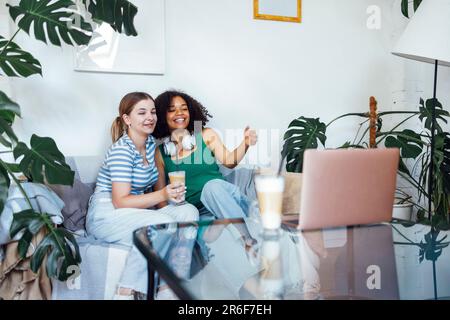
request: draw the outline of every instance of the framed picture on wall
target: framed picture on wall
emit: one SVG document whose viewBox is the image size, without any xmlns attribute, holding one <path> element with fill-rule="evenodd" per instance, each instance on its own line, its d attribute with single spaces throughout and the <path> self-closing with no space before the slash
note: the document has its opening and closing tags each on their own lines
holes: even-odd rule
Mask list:
<svg viewBox="0 0 450 320">
<path fill-rule="evenodd" d="M 141 74 L 164 74 L 165 70 L 165 34 L 164 21 L 165 15 L 164 4 L 164 0 L 134 0 L 133 3 L 138 8 L 138 12 L 135 18 L 135 25 L 138 35 L 136 36 L 128 36 L 114 32 L 110 25 L 103 23 L 96 29 L 90 43 L 86 46 L 77 48 L 74 55 L 74 67 L 75 71 L 97 72 L 122 73 Z"/>
<path fill-rule="evenodd" d="M 254 0 L 254 19 L 269 20 L 301 23 L 301 0 Z"/>
</svg>

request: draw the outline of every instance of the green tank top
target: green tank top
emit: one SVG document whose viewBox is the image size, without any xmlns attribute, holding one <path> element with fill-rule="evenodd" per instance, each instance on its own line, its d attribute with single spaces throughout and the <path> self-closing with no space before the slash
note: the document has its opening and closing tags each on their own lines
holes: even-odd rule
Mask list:
<svg viewBox="0 0 450 320">
<path fill-rule="evenodd" d="M 202 133 L 200 132 L 195 135 L 196 141 L 196 150 L 186 157 L 180 159 L 177 166 L 176 161 L 172 160 L 170 156 L 165 154 L 163 145 L 159 146 L 165 166 L 166 181 L 169 182 L 168 175 L 169 172 L 180 171 L 185 171 L 186 187 L 186 201 L 194 205 L 199 209 L 202 205 L 200 199 L 202 190 L 205 184 L 209 181 L 215 179 L 224 179 L 222 174 L 220 172 L 214 156 L 203 140 Z"/>
</svg>

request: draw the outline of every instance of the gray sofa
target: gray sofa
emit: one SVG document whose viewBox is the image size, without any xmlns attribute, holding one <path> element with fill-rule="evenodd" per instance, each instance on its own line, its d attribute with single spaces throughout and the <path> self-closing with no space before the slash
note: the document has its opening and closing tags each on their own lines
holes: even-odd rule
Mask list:
<svg viewBox="0 0 450 320">
<path fill-rule="evenodd" d="M 61 186 L 51 186 L 57 195 L 64 201 L 65 205 L 62 211 L 64 218 L 64 227 L 78 234 L 77 241 L 79 245 L 82 261 L 80 270 L 76 270 L 66 283 L 54 279 L 53 284 L 52 298 L 56 300 L 70 300 L 74 299 L 97 300 L 112 299 L 122 272 L 130 248 L 124 245 L 105 243 L 87 235 L 85 229 L 85 222 L 89 197 L 93 193 L 98 170 L 103 160 L 103 156 L 85 156 L 83 157 L 67 157 L 66 161 L 75 172 L 75 182 L 73 187 Z M 221 170 L 227 181 L 239 186 L 242 192 L 252 200 L 256 199 L 256 194 L 253 182 L 253 168 L 237 168 L 233 170 L 221 167 Z"/>
</svg>

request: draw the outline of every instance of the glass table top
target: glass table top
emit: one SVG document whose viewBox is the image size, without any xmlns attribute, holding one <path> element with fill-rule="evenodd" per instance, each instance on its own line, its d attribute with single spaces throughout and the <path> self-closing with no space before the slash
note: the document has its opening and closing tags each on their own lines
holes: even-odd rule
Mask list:
<svg viewBox="0 0 450 320">
<path fill-rule="evenodd" d="M 450 295 L 450 253 L 448 235 L 450 231 L 441 231 L 426 225 L 396 222 L 362 226 L 347 227 L 303 232 L 296 229 L 296 222 L 286 223 L 278 230 L 264 230 L 258 221 L 250 219 L 234 219 L 150 226 L 137 230 L 135 234 L 135 242 L 141 251 L 147 251 L 147 258 L 156 260 L 156 270 L 169 284 L 175 282 L 191 297 L 195 299 L 352 299 L 447 299 Z M 163 272 L 169 268 L 169 275 Z"/>
</svg>

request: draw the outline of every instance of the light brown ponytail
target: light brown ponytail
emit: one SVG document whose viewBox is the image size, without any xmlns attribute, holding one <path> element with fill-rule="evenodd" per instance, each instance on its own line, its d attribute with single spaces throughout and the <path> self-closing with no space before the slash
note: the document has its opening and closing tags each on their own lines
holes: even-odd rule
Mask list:
<svg viewBox="0 0 450 320">
<path fill-rule="evenodd" d="M 129 115 L 133 110 L 135 105 L 139 102 L 143 100 L 147 100 L 148 99 L 154 102 L 154 100 L 149 94 L 142 92 L 132 92 L 124 96 L 121 101 L 119 107 L 119 115 L 114 120 L 111 126 L 111 135 L 113 143 L 120 139 L 120 138 L 126 131 L 126 125 L 123 119 L 123 115 L 125 114 Z"/>
<path fill-rule="evenodd" d="M 125 131 L 125 124 L 120 116 L 117 116 L 113 122 L 111 126 L 111 135 L 113 143 L 117 141 L 123 134 Z"/>
</svg>

